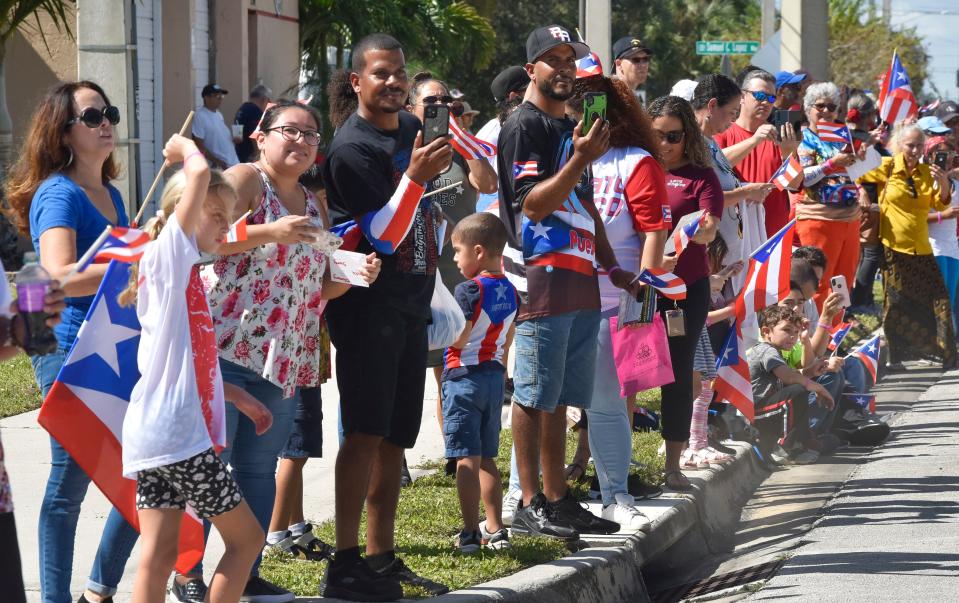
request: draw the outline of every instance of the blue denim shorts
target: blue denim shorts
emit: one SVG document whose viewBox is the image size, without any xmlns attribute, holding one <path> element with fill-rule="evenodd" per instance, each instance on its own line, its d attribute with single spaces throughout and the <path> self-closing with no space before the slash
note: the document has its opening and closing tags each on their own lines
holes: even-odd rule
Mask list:
<svg viewBox="0 0 959 603">
<path fill-rule="evenodd" d="M 441 384 L 443 423 L 443 430 L 446 449 L 445 458 L 459 458 L 471 456 L 480 456 L 484 458 L 495 458 L 498 453 L 502 405 L 505 389 L 504 370 L 489 369 L 475 371 L 456 378 L 444 380 Z"/>
<path fill-rule="evenodd" d="M 279 456 L 286 459 L 305 458 L 322 458 L 323 435 L 322 424 L 323 416 L 320 386 L 307 388 L 298 388 L 296 395 L 297 399 L 292 431 L 286 444 Z"/>
<path fill-rule="evenodd" d="M 515 333 L 515 364 L 513 377 L 514 385 L 513 401 L 523 406 L 552 413 L 559 404 L 588 409 L 592 398 L 597 349 L 597 338 L 601 313 L 597 310 L 580 310 L 563 314 L 527 320 L 517 325 Z"/>
</svg>

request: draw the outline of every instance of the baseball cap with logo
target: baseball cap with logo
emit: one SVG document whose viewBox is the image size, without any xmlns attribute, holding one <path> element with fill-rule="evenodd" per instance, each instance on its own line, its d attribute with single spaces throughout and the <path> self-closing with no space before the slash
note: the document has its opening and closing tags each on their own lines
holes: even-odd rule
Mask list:
<svg viewBox="0 0 959 603">
<path fill-rule="evenodd" d="M 528 63 L 533 63 L 548 50 L 560 45 L 568 45 L 572 47 L 577 60 L 589 54 L 589 47 L 584 43 L 575 41 L 568 29 L 558 25 L 550 25 L 545 27 L 537 28 L 531 32 L 526 42 L 527 58 Z"/>
<path fill-rule="evenodd" d="M 642 42 L 638 36 L 627 36 L 619 39 L 614 43 L 612 48 L 614 60 L 620 59 L 627 55 L 640 51 L 652 54 L 652 50 Z"/>
<path fill-rule="evenodd" d="M 214 94 L 218 93 L 226 95 L 228 91 L 222 88 L 217 84 L 208 84 L 202 89 L 201 96 L 204 97 Z"/>
<path fill-rule="evenodd" d="M 959 105 L 954 101 L 948 100 L 950 101 L 944 101 L 940 103 L 936 110 L 936 116 L 943 121 L 942 122 L 947 123 L 959 116 Z"/>
</svg>

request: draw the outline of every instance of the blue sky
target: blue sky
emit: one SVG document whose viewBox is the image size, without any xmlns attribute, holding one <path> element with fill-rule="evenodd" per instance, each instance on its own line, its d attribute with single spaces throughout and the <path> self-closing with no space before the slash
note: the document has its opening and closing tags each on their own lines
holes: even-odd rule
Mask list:
<svg viewBox="0 0 959 603">
<path fill-rule="evenodd" d="M 943 97 L 959 101 L 959 89 L 956 85 L 959 66 L 959 42 L 956 34 L 959 30 L 959 3 L 954 0 L 892 0 L 892 25 L 897 26 L 906 26 L 915 27 L 924 40 L 926 51 L 931 57 L 929 67 L 930 79 L 936 86 Z M 932 92 L 931 88 L 927 85 L 925 92 Z"/>
</svg>

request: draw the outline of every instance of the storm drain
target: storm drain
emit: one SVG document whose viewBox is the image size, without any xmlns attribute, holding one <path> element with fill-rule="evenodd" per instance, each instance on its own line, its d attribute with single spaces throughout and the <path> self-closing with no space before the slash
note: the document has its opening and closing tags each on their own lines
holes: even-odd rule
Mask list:
<svg viewBox="0 0 959 603">
<path fill-rule="evenodd" d="M 785 563 L 785 559 L 781 559 L 711 577 L 698 581 L 664 589 L 652 593 L 651 598 L 654 603 L 675 603 L 687 599 L 693 598 L 763 580 L 771 576 Z"/>
</svg>

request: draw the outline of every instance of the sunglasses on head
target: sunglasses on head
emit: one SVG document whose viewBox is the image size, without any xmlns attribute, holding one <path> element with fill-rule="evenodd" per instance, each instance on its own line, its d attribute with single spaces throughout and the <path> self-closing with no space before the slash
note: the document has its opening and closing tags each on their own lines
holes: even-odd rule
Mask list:
<svg viewBox="0 0 959 603">
<path fill-rule="evenodd" d="M 656 130 L 657 134 L 658 134 L 660 139 L 670 144 L 676 144 L 680 143 L 683 139 L 685 134 L 684 130 L 674 130 L 666 132 Z"/>
<path fill-rule="evenodd" d="M 836 104 L 826 103 L 817 103 L 813 105 L 818 111 L 823 112 L 835 112 L 838 108 Z"/>
<path fill-rule="evenodd" d="M 111 125 L 117 125 L 120 120 L 120 114 L 119 109 L 115 106 L 108 106 L 101 110 L 101 109 L 90 107 L 82 110 L 79 115 L 71 119 L 67 123 L 68 126 L 80 122 L 90 128 L 98 128 L 102 123 L 105 117 Z"/>
<path fill-rule="evenodd" d="M 768 94 L 764 92 L 760 91 L 746 91 L 758 102 L 768 101 L 770 104 L 774 103 L 776 99 L 776 95 Z"/>
<path fill-rule="evenodd" d="M 455 100 L 452 96 L 446 95 L 441 96 L 435 95 L 427 96 L 422 98 L 422 104 L 428 105 L 433 104 L 447 104 L 451 103 Z"/>
</svg>

